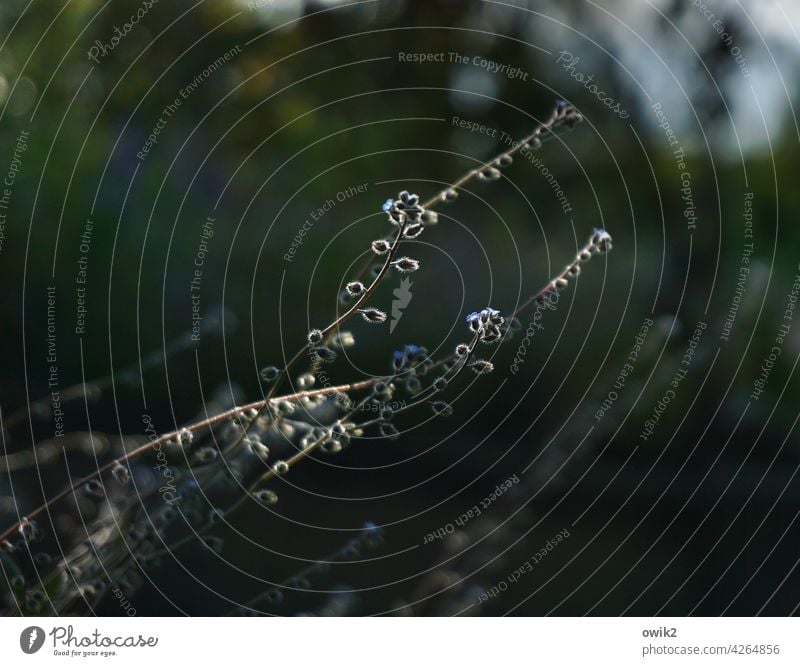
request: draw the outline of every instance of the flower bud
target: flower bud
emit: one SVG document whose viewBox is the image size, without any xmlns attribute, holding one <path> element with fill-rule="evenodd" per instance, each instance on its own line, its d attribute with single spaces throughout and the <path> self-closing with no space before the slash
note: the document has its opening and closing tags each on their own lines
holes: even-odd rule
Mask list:
<svg viewBox="0 0 800 666">
<path fill-rule="evenodd" d="M 370 307 L 368 308 L 358 309 L 365 321 L 371 323 L 382 323 L 386 321 L 387 317 L 386 313 L 376 308 Z"/>
<path fill-rule="evenodd" d="M 435 414 L 439 416 L 447 417 L 452 415 L 453 411 L 452 406 L 446 402 L 440 401 L 432 401 L 431 406 Z"/>
<path fill-rule="evenodd" d="M 381 239 L 372 241 L 371 246 L 373 252 L 379 255 L 384 254 L 390 250 L 390 243 L 385 240 Z"/>
<path fill-rule="evenodd" d="M 361 295 L 365 291 L 365 287 L 363 283 L 359 281 L 353 281 L 346 284 L 346 289 L 347 293 L 351 296 L 357 296 Z"/>
<path fill-rule="evenodd" d="M 272 382 L 276 380 L 280 375 L 280 371 L 277 367 L 273 366 L 268 366 L 261 369 L 260 373 L 261 379 L 265 382 Z"/>
<path fill-rule="evenodd" d="M 419 261 L 408 257 L 401 257 L 401 258 L 392 262 L 392 265 L 399 271 L 404 273 L 413 272 L 419 269 Z"/>
</svg>

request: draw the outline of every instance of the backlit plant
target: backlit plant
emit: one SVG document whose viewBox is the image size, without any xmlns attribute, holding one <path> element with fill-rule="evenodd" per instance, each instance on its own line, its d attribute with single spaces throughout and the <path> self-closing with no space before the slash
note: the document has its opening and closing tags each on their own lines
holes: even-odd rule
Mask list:
<svg viewBox="0 0 800 666">
<path fill-rule="evenodd" d="M 389 315 L 369 302 L 381 283 L 392 271 L 405 275 L 426 269 L 417 259 L 404 253 L 406 241 L 418 238 L 437 224 L 436 208 L 457 199 L 460 190 L 473 181 L 497 181 L 519 151 L 533 151 L 563 127 L 572 128 L 582 117 L 569 104 L 559 103 L 548 119 L 517 144 L 425 200 L 405 190 L 383 204 L 389 232 L 370 242 L 371 261 L 348 279 L 340 299 L 345 309 L 334 321 L 300 334 L 302 342 L 284 366 L 264 366 L 259 375 L 265 387 L 263 399 L 232 407 L 168 433 L 149 435 L 149 440 L 74 482 L 0 533 L 2 564 L 8 588 L 6 604 L 12 614 L 57 614 L 90 612 L 113 589 L 130 598 L 150 567 L 157 567 L 165 556 L 187 546 L 199 546 L 220 554 L 225 544 L 211 532 L 246 505 L 255 504 L 267 510 L 281 500 L 270 482 L 312 455 L 335 455 L 364 437 L 394 439 L 401 435 L 396 424 L 415 410 L 426 409 L 437 416 L 448 417 L 455 411 L 448 399 L 449 388 L 464 370 L 485 376 L 494 370 L 494 363 L 480 354 L 512 337 L 521 328 L 519 317 L 527 308 L 566 288 L 588 260 L 611 249 L 611 236 L 603 230 L 596 230 L 564 270 L 513 311 L 504 310 L 501 304 L 474 304 L 475 312 L 464 313 L 463 340 L 442 357 L 433 358 L 424 346 L 408 344 L 393 352 L 388 374 L 332 386 L 326 381 L 325 366 L 336 362 L 342 350 L 354 344 L 354 336 L 342 327 L 354 317 L 374 326 L 388 326 Z M 52 524 L 52 513 L 58 503 L 81 493 L 100 504 L 97 517 L 85 526 L 86 538 L 56 556 L 39 551 L 44 522 Z M 282 587 L 302 588 L 316 571 L 313 566 L 281 584 L 256 593 L 244 608 L 279 604 Z M 360 534 L 328 559 L 344 561 L 380 544 L 381 530 L 368 523 Z M 142 482 L 135 463 L 146 457 L 156 457 L 157 482 Z M 221 493 L 235 494 L 236 498 L 220 509 L 208 498 Z M 291 377 L 300 391 L 281 391 Z"/>
</svg>

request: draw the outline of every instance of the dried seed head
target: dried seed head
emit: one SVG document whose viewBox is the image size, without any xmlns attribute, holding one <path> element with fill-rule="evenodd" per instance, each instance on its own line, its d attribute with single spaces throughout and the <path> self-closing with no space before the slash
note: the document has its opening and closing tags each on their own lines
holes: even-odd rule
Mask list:
<svg viewBox="0 0 800 666">
<path fill-rule="evenodd" d="M 448 203 L 455 201 L 458 197 L 458 193 L 455 189 L 451 188 L 444 192 L 441 196 L 441 201 Z"/>
<path fill-rule="evenodd" d="M 278 476 L 284 475 L 288 472 L 290 468 L 287 462 L 283 461 L 278 461 L 273 464 L 272 469 L 273 473 Z"/>
<path fill-rule="evenodd" d="M 565 278 L 559 277 L 552 281 L 552 287 L 558 291 L 562 291 L 567 288 L 568 282 Z"/>
<path fill-rule="evenodd" d="M 582 249 L 577 256 L 577 258 L 580 262 L 584 263 L 590 260 L 592 255 L 590 251 L 585 249 Z"/>
<path fill-rule="evenodd" d="M 455 354 L 460 357 L 467 355 L 469 351 L 469 345 L 465 343 L 459 343 L 455 349 Z"/>
<path fill-rule="evenodd" d="M 178 434 L 177 443 L 183 446 L 190 445 L 194 438 L 194 435 L 192 431 L 186 428 L 182 428 Z"/>
<path fill-rule="evenodd" d="M 438 377 L 433 384 L 433 388 L 437 391 L 442 391 L 446 388 L 448 384 L 448 380 L 444 377 Z"/>
<path fill-rule="evenodd" d="M 569 266 L 567 270 L 567 274 L 571 277 L 576 277 L 581 273 L 581 269 L 579 264 L 576 263 Z"/>
<path fill-rule="evenodd" d="M 501 168 L 505 168 L 509 166 L 513 163 L 513 157 L 508 154 L 503 154 L 496 159 L 494 163 L 493 163 L 495 167 Z"/>
<path fill-rule="evenodd" d="M 317 329 L 312 329 L 307 336 L 308 343 L 311 345 L 318 345 L 322 341 L 323 335 L 321 330 Z"/>
</svg>

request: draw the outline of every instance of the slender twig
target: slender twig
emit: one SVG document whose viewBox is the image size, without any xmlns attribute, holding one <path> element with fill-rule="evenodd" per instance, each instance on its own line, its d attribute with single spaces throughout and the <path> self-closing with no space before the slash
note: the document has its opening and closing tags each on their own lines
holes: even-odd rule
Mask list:
<svg viewBox="0 0 800 666">
<path fill-rule="evenodd" d="M 252 409 L 263 410 L 269 399 L 265 399 L 234 407 L 204 420 L 195 422 L 177 430 L 169 432 L 144 444 L 98 468 L 50 498 L 44 503 L 21 518 L 0 535 L 0 542 L 9 539 L 24 523 L 32 521 L 56 502 L 68 496 L 87 483 L 109 471 L 118 464 L 128 463 L 167 442 L 179 438 L 183 431 L 193 432 L 217 425 Z M 280 401 L 296 401 L 306 398 L 329 395 L 368 388 L 378 382 L 381 378 L 372 378 L 358 382 L 320 389 L 303 391 L 280 397 Z"/>
<path fill-rule="evenodd" d="M 527 136 L 507 150 L 476 168 L 469 171 L 460 178 L 444 188 L 421 205 L 427 210 L 432 210 L 437 204 L 449 201 L 448 193 L 452 190 L 456 191 L 489 170 L 503 168 L 507 160 L 523 150 L 530 152 L 537 150 L 541 147 L 543 137 L 548 133 L 552 133 L 563 124 L 571 125 L 581 119 L 571 106 L 558 104 L 547 121 L 542 122 Z"/>
<path fill-rule="evenodd" d="M 240 509 L 248 499 L 252 497 L 253 493 L 265 483 L 278 475 L 276 464 L 272 466 L 247 488 L 246 493 L 239 497 L 223 514 L 227 518 Z M 304 448 L 299 449 L 292 457 L 280 462 L 285 465 L 287 471 L 319 448 L 332 437 L 332 432 L 328 430 L 316 440 Z M 183 546 L 206 533 L 215 523 L 207 523 L 203 526 L 180 539 L 170 546 L 150 555 L 146 559 L 153 559 L 169 553 L 173 553 Z M 339 421 L 343 424 L 349 423 L 351 419 L 368 400 L 370 396 L 366 396 Z M 398 375 L 386 379 L 390 381 Z"/>
<path fill-rule="evenodd" d="M 537 292 L 517 307 L 510 317 L 514 317 L 534 303 L 541 303 L 548 294 L 562 291 L 571 279 L 577 278 L 581 271 L 581 265 L 589 261 L 594 254 L 608 252 L 611 248 L 611 236 L 603 230 L 597 229 L 582 248 L 577 252 L 573 261 L 566 265 L 562 271 Z"/>
<path fill-rule="evenodd" d="M 163 435 L 98 468 L 88 475 L 75 482 L 20 519 L 0 535 L 0 543 L 7 541 L 12 535 L 60 500 L 68 496 L 87 483 L 113 469 L 115 465 L 129 462 L 152 450 L 161 444 L 180 436 L 185 431 L 194 432 L 255 409 L 255 413 L 248 421 L 234 446 L 245 438 L 252 427 L 270 406 L 279 387 L 296 363 L 310 348 L 312 344 L 308 343 L 301 347 L 282 369 L 264 399 L 234 408 Z M 530 150 L 537 149 L 541 144 L 541 137 L 548 132 L 553 133 L 556 128 L 564 124 L 570 125 L 581 118 L 571 107 L 559 103 L 548 120 L 540 124 L 525 138 L 479 168 L 471 170 L 422 204 L 423 209 L 430 210 L 439 202 L 448 201 L 448 192 L 462 187 L 488 170 L 503 166 L 515 154 L 523 149 Z M 375 291 L 393 264 L 407 222 L 402 219 L 381 270 L 352 306 L 321 331 L 323 337 L 339 330 L 340 326 L 359 310 Z M 301 392 L 281 397 L 280 400 L 296 400 L 317 395 L 326 395 L 369 387 L 378 380 L 373 379 L 341 386 Z M 322 438 L 286 461 L 290 466 L 318 448 L 326 439 Z M 535 300 L 549 289 L 550 285 L 518 309 L 515 314 Z M 271 468 L 264 476 L 269 477 L 274 472 Z M 474 350 L 474 342 L 470 349 L 470 356 Z M 459 373 L 466 363 L 459 368 Z"/>
</svg>

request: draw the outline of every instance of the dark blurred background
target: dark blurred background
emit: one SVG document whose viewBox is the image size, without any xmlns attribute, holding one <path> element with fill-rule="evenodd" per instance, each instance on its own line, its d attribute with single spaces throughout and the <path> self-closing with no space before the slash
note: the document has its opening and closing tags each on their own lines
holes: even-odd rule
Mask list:
<svg viewBox="0 0 800 666">
<path fill-rule="evenodd" d="M 798 168 L 798 8 L 790 4 L 662 1 L 402 2 L 201 1 L 38 3 L 5 0 L 0 8 L 0 174 L 13 173 L 3 209 L 0 392 L 7 471 L 0 479 L 2 527 L 66 485 L 65 459 L 74 478 L 120 452 L 123 438 L 142 435 L 144 412 L 162 432 L 193 420 L 212 399 L 244 401 L 260 397 L 259 368 L 281 363 L 301 345 L 306 332 L 335 318 L 338 292 L 363 260 L 370 241 L 388 232 L 381 204 L 404 188 L 426 197 L 503 149 L 503 136 L 523 137 L 563 98 L 580 110 L 586 122 L 544 144 L 534 163 L 520 156 L 497 183 L 472 183 L 412 248 L 423 268 L 412 276 L 411 299 L 394 331 L 353 320 L 348 326 L 358 343 L 327 370 L 334 384 L 389 372 L 392 351 L 413 342 L 441 354 L 468 337 L 463 315 L 489 304 L 507 313 L 561 270 L 597 226 L 614 236 L 613 252 L 592 260 L 541 323 L 518 374 L 509 372 L 518 342 L 492 350 L 495 373 L 462 381 L 453 393 L 454 417 L 431 420 L 427 410 L 398 417 L 401 439 L 357 441 L 338 457 L 306 462 L 273 484 L 281 499 L 271 512 L 247 511 L 217 532 L 226 544 L 221 556 L 198 549 L 180 550 L 146 575 L 133 600 L 138 614 L 221 614 L 339 549 L 369 520 L 383 529 L 383 544 L 320 570 L 263 612 L 480 614 L 790 614 L 798 606 L 798 381 L 800 322 L 785 317 L 800 268 Z M 53 440 L 57 423 L 47 402 L 52 364 L 60 390 L 90 380 L 63 408 L 66 437 Z M 427 544 L 425 536 L 451 524 L 515 474 L 519 480 L 478 516 Z M 201 242 L 205 243 L 199 299 L 203 333 L 192 342 L 192 279 Z M 63 544 L 81 540 L 81 524 L 69 506 L 53 526 Z M 373 299 L 388 311 L 400 279 L 392 274 Z M 79 335 L 77 279 L 86 267 L 85 326 Z M 757 398 L 754 385 L 778 338 L 779 351 Z M 48 360 L 48 296 L 55 294 L 52 330 L 57 362 Z M 670 401 L 647 440 L 639 436 L 669 390 Z M 644 325 L 646 338 L 627 378 L 618 381 Z M 54 455 L 31 463 L 32 441 L 50 443 Z M 544 547 L 548 554 L 513 582 L 508 579 Z M 688 364 L 681 365 L 699 322 L 705 326 Z M 285 257 L 306 220 L 309 231 L 288 262 Z M 115 44 L 111 39 L 138 11 L 142 17 Z M 408 62 L 405 54 L 442 54 L 431 62 Z M 97 612 L 124 613 L 112 596 Z M 483 132 L 460 127 L 454 117 L 486 127 Z M 142 152 L 157 127 L 157 143 Z M 569 536 L 546 548 L 565 529 Z"/>
</svg>

